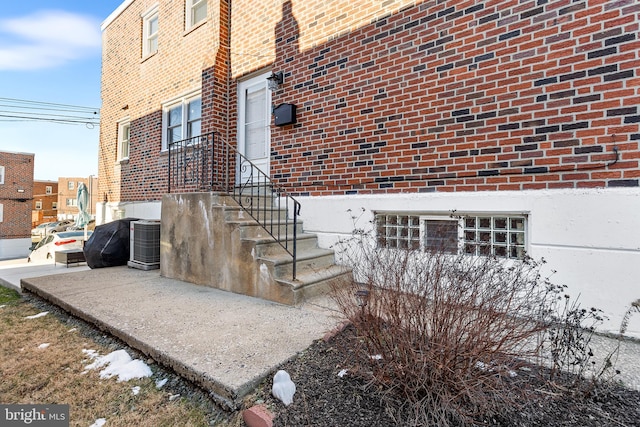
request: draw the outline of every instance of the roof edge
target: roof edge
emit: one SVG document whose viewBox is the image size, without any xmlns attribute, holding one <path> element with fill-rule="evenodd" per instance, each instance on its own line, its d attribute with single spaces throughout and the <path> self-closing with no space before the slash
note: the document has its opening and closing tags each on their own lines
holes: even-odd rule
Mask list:
<svg viewBox="0 0 640 427">
<path fill-rule="evenodd" d="M 124 0 L 122 4 L 117 8 L 102 22 L 101 26 L 101 30 L 103 33 L 105 29 L 135 0 Z"/>
</svg>

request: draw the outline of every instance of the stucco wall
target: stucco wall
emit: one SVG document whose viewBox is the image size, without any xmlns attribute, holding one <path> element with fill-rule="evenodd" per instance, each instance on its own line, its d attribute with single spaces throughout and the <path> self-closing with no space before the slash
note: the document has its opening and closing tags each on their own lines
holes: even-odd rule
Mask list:
<svg viewBox="0 0 640 427">
<path fill-rule="evenodd" d="M 535 259 L 543 258 L 547 261 L 545 272 L 558 271 L 550 277 L 554 283 L 567 285 L 569 294 L 580 299 L 583 306 L 601 308 L 610 319 L 602 326 L 608 331 L 616 331 L 629 304 L 640 297 L 640 214 L 640 191 L 623 189 L 586 190 L 549 190 L 539 191 L 415 194 L 389 195 L 383 198 L 363 195 L 357 196 L 304 197 L 300 199 L 302 206 L 301 217 L 304 221 L 306 231 L 319 234 L 320 247 L 329 247 L 350 234 L 354 227 L 352 215 L 359 216 L 362 208 L 366 210 L 358 222 L 359 226 L 368 226 L 375 211 L 392 211 L 442 215 L 447 216 L 453 211 L 458 215 L 469 213 L 526 214 L 528 218 L 527 252 Z M 640 337 L 640 316 L 635 315 L 630 325 L 628 334 Z"/>
</svg>

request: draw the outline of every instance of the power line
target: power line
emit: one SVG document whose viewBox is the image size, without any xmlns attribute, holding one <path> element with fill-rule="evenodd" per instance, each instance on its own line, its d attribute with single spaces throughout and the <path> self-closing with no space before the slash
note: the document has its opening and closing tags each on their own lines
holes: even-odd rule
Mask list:
<svg viewBox="0 0 640 427">
<path fill-rule="evenodd" d="M 12 98 L 8 98 L 0 97 L 0 101 L 6 101 L 18 103 L 29 104 L 33 104 L 51 106 L 63 107 L 72 108 L 76 108 L 88 110 L 99 110 L 99 108 L 74 105 L 66 104 L 54 103 L 28 100 Z"/>
<path fill-rule="evenodd" d="M 90 129 L 99 124 L 100 117 L 99 116 L 100 110 L 97 108 L 66 104 L 0 97 L 0 107 L 5 108 L 0 110 L 0 122 L 17 122 L 36 121 L 72 125 L 83 124 Z"/>
</svg>

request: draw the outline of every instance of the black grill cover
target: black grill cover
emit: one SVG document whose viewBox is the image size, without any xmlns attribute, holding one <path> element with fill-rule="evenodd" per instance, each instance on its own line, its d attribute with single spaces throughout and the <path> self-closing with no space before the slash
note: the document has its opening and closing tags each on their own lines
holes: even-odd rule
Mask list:
<svg viewBox="0 0 640 427">
<path fill-rule="evenodd" d="M 130 256 L 130 222 L 139 220 L 136 218 L 127 218 L 116 220 L 102 225 L 96 226 L 92 234 L 85 244 L 84 249 L 84 253 L 87 264 L 91 269 L 98 268 L 126 265 Z"/>
</svg>

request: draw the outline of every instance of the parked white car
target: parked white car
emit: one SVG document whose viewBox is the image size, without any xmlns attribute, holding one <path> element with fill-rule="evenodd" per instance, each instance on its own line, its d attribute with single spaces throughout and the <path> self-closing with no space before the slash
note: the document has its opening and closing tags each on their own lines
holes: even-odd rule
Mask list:
<svg viewBox="0 0 640 427">
<path fill-rule="evenodd" d="M 40 224 L 31 230 L 31 236 L 34 237 L 40 238 L 44 237 L 46 230 L 47 227 L 53 224 L 52 222 L 48 222 Z"/>
<path fill-rule="evenodd" d="M 30 262 L 42 261 L 54 258 L 57 251 L 76 249 L 83 249 L 84 231 L 75 231 L 65 232 L 67 231 L 50 234 L 40 241 L 29 255 L 27 261 Z M 90 230 L 87 234 L 87 239 L 92 233 Z"/>
</svg>

